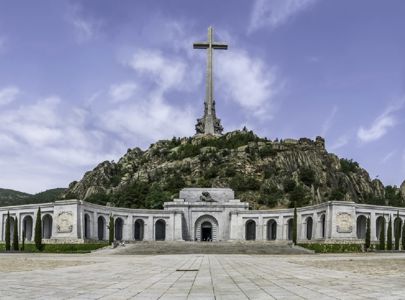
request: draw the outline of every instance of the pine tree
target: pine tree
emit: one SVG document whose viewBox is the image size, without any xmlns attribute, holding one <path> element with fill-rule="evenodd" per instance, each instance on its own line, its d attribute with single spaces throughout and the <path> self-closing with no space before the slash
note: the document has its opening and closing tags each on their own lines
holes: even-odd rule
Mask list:
<svg viewBox="0 0 405 300">
<path fill-rule="evenodd" d="M 111 215 L 110 217 L 109 222 L 109 244 L 111 245 L 113 243 L 114 239 L 114 219 Z"/>
<path fill-rule="evenodd" d="M 18 232 L 18 219 L 19 218 L 15 217 L 14 224 L 13 238 L 13 242 L 12 247 L 14 251 L 18 251 L 19 249 Z"/>
<path fill-rule="evenodd" d="M 42 209 L 38 208 L 36 220 L 35 229 L 35 233 L 34 237 L 36 249 L 40 251 L 42 250 L 42 229 L 41 214 L 41 210 Z"/>
<path fill-rule="evenodd" d="M 295 205 L 294 207 L 294 211 L 293 226 L 293 230 L 292 234 L 293 244 L 296 245 L 297 243 L 297 210 Z"/>
<path fill-rule="evenodd" d="M 379 250 L 385 250 L 385 219 L 383 216 L 383 221 L 381 223 L 381 227 L 379 243 Z"/>
<path fill-rule="evenodd" d="M 366 226 L 367 226 L 366 230 L 365 245 L 365 249 L 368 250 L 370 248 L 371 244 L 371 228 L 370 217 L 368 217 L 367 220 Z"/>
<path fill-rule="evenodd" d="M 11 229 L 10 230 L 11 221 L 9 212 L 8 211 L 7 216 L 5 232 L 5 247 L 6 251 L 10 251 L 11 249 L 11 245 L 10 241 Z"/>
<path fill-rule="evenodd" d="M 395 250 L 399 250 L 400 248 L 401 231 L 402 227 L 402 222 L 399 216 L 399 211 L 397 211 L 397 217 L 395 223 L 394 221 L 395 227 Z"/>
<path fill-rule="evenodd" d="M 25 244 L 26 234 L 25 230 L 23 230 L 22 235 L 22 240 L 21 251 L 24 251 L 25 249 Z"/>
<path fill-rule="evenodd" d="M 405 221 L 402 227 L 402 250 L 405 250 Z"/>
<path fill-rule="evenodd" d="M 390 215 L 389 224 L 388 222 L 387 239 L 387 250 L 392 250 L 393 246 L 392 231 L 392 220 Z"/>
</svg>

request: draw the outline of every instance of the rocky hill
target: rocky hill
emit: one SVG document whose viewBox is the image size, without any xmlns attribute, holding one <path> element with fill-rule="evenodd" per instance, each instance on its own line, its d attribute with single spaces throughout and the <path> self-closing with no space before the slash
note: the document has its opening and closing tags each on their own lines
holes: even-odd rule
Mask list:
<svg viewBox="0 0 405 300">
<path fill-rule="evenodd" d="M 35 194 L 30 194 L 8 189 L 0 189 L 0 206 L 6 206 L 26 204 L 39 203 L 51 202 L 61 197 L 61 195 L 65 190 L 65 188 L 57 188 L 48 190 Z"/>
<path fill-rule="evenodd" d="M 368 173 L 352 160 L 342 159 L 326 151 L 324 138 L 317 137 L 315 141 L 307 138 L 278 140 L 271 141 L 257 136 L 252 132 L 245 130 L 230 132 L 220 137 L 206 136 L 158 141 L 145 151 L 138 148 L 131 149 L 117 162 L 106 161 L 99 164 L 94 170 L 87 172 L 80 181 L 71 183 L 63 195 L 64 198 L 77 198 L 96 203 L 137 208 L 160 208 L 162 203 L 177 196 L 180 189 L 186 187 L 229 187 L 235 190 L 239 199 L 250 202 L 252 208 L 259 209 L 278 207 L 301 206 L 323 202 L 329 200 L 344 200 L 364 203 L 403 206 L 405 202 L 405 181 L 400 188 L 389 186 L 385 187 L 378 179 L 371 179 Z"/>
</svg>

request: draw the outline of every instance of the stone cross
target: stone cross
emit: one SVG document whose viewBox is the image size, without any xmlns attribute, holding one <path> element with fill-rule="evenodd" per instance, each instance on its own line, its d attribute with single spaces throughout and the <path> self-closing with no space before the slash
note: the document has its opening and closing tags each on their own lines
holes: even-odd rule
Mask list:
<svg viewBox="0 0 405 300">
<path fill-rule="evenodd" d="M 213 41 L 213 28 L 210 26 L 208 29 L 208 41 L 204 42 L 197 42 L 193 44 L 193 49 L 207 49 L 207 59 L 206 82 L 206 95 L 204 104 L 205 106 L 204 112 L 204 116 L 197 120 L 196 130 L 197 134 L 209 134 L 216 135 L 221 134 L 223 129 L 220 123 L 220 119 L 217 118 L 215 112 L 215 102 L 213 98 L 213 49 L 227 50 L 229 46 L 223 43 L 218 43 Z"/>
</svg>

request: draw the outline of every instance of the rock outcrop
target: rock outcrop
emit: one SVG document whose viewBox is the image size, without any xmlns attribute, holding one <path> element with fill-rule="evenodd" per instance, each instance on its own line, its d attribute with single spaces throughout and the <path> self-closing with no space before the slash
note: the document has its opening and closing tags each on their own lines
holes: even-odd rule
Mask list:
<svg viewBox="0 0 405 300">
<path fill-rule="evenodd" d="M 344 200 L 364 203 L 389 204 L 385 198 L 385 188 L 379 179 L 371 180 L 369 174 L 354 161 L 340 158 L 326 151 L 324 138 L 318 137 L 314 140 L 306 138 L 278 140 L 272 141 L 258 137 L 252 132 L 245 130 L 230 132 L 220 137 L 205 136 L 158 141 L 145 151 L 138 148 L 131 149 L 116 163 L 106 161 L 100 164 L 92 171 L 86 173 L 81 181 L 71 183 L 64 195 L 65 198 L 78 198 L 99 203 L 110 202 L 120 205 L 135 207 L 150 207 L 160 197 L 167 197 L 160 202 L 171 200 L 182 187 L 230 187 L 234 189 L 241 200 L 250 202 L 253 208 L 279 207 L 314 204 L 330 200 Z M 402 203 L 405 193 L 405 183 L 401 185 Z"/>
</svg>

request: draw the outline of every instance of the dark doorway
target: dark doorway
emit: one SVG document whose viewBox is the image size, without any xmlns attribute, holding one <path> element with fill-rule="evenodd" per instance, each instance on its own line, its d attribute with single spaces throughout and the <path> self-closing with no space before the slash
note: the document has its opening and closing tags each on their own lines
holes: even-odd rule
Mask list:
<svg viewBox="0 0 405 300">
<path fill-rule="evenodd" d="M 364 215 L 360 215 L 357 219 L 357 238 L 360 239 L 365 239 L 366 237 L 367 223 L 367 219 Z"/>
<path fill-rule="evenodd" d="M 311 240 L 312 239 L 313 223 L 313 219 L 310 217 L 308 217 L 306 221 L 306 236 L 307 240 Z"/>
<path fill-rule="evenodd" d="M 104 233 L 105 223 L 105 219 L 101 216 L 99 216 L 98 219 L 98 240 L 104 240 Z"/>
<path fill-rule="evenodd" d="M 250 220 L 246 222 L 246 231 L 245 236 L 246 234 L 246 240 L 255 240 L 256 236 L 256 225 L 255 221 L 251 220 Z"/>
<path fill-rule="evenodd" d="M 275 220 L 269 220 L 267 224 L 267 239 L 270 240 L 276 240 L 277 236 L 277 224 Z"/>
<path fill-rule="evenodd" d="M 144 237 L 144 221 L 140 219 L 139 219 L 135 221 L 134 239 L 137 241 L 142 241 Z"/>
<path fill-rule="evenodd" d="M 212 224 L 210 222 L 206 221 L 207 222 L 203 222 L 201 226 L 201 241 L 212 241 Z"/>
<path fill-rule="evenodd" d="M 84 231 L 84 235 L 86 239 L 89 239 L 90 237 L 90 218 L 88 214 L 85 214 Z"/>
<path fill-rule="evenodd" d="M 166 228 L 166 224 L 164 220 L 160 219 L 161 220 L 156 221 L 155 226 L 155 240 L 158 241 L 163 241 L 165 240 Z"/>
<path fill-rule="evenodd" d="M 293 220 L 292 218 L 288 220 L 288 233 L 287 231 L 288 240 L 292 240 L 293 230 Z"/>
<path fill-rule="evenodd" d="M 117 218 L 115 221 L 115 238 L 117 241 L 121 241 L 123 237 L 123 220 L 121 218 Z"/>
</svg>

